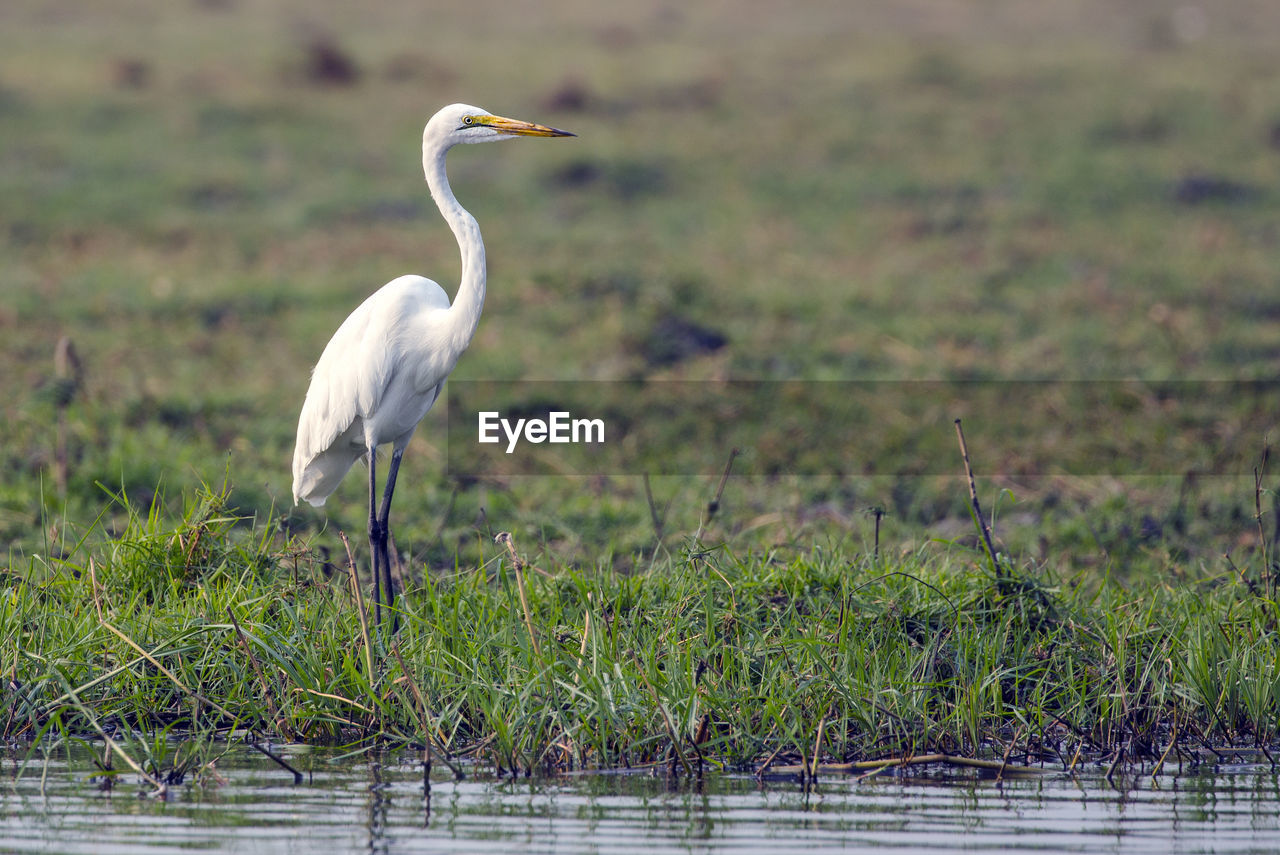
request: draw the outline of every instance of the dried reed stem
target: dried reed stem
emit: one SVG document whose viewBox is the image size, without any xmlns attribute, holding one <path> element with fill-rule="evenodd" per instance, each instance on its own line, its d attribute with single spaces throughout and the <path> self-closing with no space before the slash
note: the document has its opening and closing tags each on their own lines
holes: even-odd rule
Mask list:
<svg viewBox="0 0 1280 855">
<path fill-rule="evenodd" d="M 339 532 L 348 560 L 348 573 L 355 597 L 366 661 L 366 673 L 371 685 L 374 677 L 370 639 L 366 611 L 356 569 L 356 564 L 349 541 L 344 532 Z"/>
<path fill-rule="evenodd" d="M 249 659 L 252 667 L 260 684 L 269 713 L 276 723 L 281 733 L 287 738 L 292 738 L 291 730 L 281 715 L 274 701 L 273 695 L 266 680 L 265 675 L 244 634 L 230 606 L 225 608 L 240 641 Z"/>
<path fill-rule="evenodd" d="M 1003 578 L 1004 574 L 1002 566 L 998 560 L 992 540 L 990 529 L 981 510 L 969 456 L 961 424 L 961 419 L 957 418 L 954 423 L 959 441 L 964 466 L 967 478 L 971 504 L 979 525 L 979 529 L 981 534 L 988 554 L 996 573 L 997 578 Z"/>
<path fill-rule="evenodd" d="M 1255 516 L 1260 538 L 1261 562 L 1261 568 L 1260 572 L 1264 591 L 1274 600 L 1277 580 L 1270 567 L 1268 543 L 1263 523 L 1261 503 L 1262 486 L 1266 465 L 1269 459 L 1270 451 L 1269 441 L 1264 441 L 1264 448 L 1260 464 L 1253 469 L 1255 485 L 1254 497 L 1255 501 Z"/>
<path fill-rule="evenodd" d="M 399 639 L 391 646 L 391 651 L 399 664 L 417 703 L 420 723 L 424 739 L 424 751 L 423 760 L 425 768 L 424 773 L 424 779 L 429 785 L 429 776 L 432 763 L 432 737 L 430 724 L 427 713 L 427 706 L 423 694 L 404 661 L 399 650 Z"/>
<path fill-rule="evenodd" d="M 694 542 L 699 543 L 706 525 L 710 524 L 718 511 L 724 490 L 734 462 L 741 451 L 735 447 L 731 450 L 714 496 L 708 504 L 705 518 L 699 521 L 699 526 L 694 537 Z"/>
<path fill-rule="evenodd" d="M 540 659 L 542 655 L 533 623 L 525 587 L 523 570 L 527 564 L 516 552 L 512 535 L 505 531 L 497 534 L 494 538 L 495 542 L 503 543 L 511 560 L 517 583 L 517 590 L 523 613 L 525 623 L 535 655 Z"/>
</svg>

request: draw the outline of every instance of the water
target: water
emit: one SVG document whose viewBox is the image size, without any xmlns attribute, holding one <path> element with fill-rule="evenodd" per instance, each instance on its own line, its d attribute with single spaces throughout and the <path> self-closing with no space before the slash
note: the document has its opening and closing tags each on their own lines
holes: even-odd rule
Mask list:
<svg viewBox="0 0 1280 855">
<path fill-rule="evenodd" d="M 940 772 L 857 781 L 844 777 L 826 779 L 807 795 L 796 782 L 758 782 L 750 776 L 710 775 L 701 784 L 632 773 L 507 781 L 478 773 L 458 782 L 444 775 L 433 779 L 429 809 L 424 799 L 421 771 L 408 754 L 389 755 L 378 762 L 298 747 L 283 752 L 308 778 L 301 784 L 259 754 L 236 749 L 217 763 L 217 777 L 173 787 L 166 799 L 139 796 L 138 776 L 124 775 L 111 792 L 103 792 L 89 774 L 94 768 L 86 749 L 35 760 L 16 781 L 14 755 L 3 755 L 6 780 L 0 793 L 0 851 L 92 853 L 96 854 L 189 851 L 318 855 L 333 852 L 710 853 L 862 850 L 892 852 L 1270 853 L 1280 849 L 1280 777 L 1267 766 L 1231 766 L 1196 775 L 1131 776 L 1111 786 L 1097 771 L 1076 779 L 1063 775 L 998 783 L 986 778 Z"/>
</svg>

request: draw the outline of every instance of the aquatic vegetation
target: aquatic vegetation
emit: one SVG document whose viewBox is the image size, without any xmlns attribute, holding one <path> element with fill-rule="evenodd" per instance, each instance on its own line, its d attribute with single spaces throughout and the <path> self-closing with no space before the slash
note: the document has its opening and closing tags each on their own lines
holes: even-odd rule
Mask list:
<svg viewBox="0 0 1280 855">
<path fill-rule="evenodd" d="M 1162 2 L 901 15 L 893 4 L 761 4 L 730 18 L 640 1 L 581 24 L 582 3 L 435 15 L 431 51 L 420 40 L 421 3 L 307 4 L 331 31 L 299 39 L 293 15 L 266 22 L 252 4 L 142 2 L 130 16 L 91 3 L 51 16 L 44 2 L 12 2 L 0 34 L 0 348 L 0 545 L 0 732 L 36 753 L 67 739 L 92 741 L 102 776 L 200 774 L 229 742 L 283 739 L 356 746 L 418 745 L 509 771 L 655 764 L 681 772 L 707 764 L 776 772 L 933 754 L 1011 763 L 1165 765 L 1233 751 L 1273 752 L 1278 725 L 1274 471 L 1226 453 L 1263 448 L 1274 417 L 1279 100 L 1273 57 L 1280 6 L 1251 0 L 1246 13 L 1214 15 L 1210 38 L 1185 42 Z M 318 511 L 286 507 L 295 421 L 315 352 L 374 282 L 452 262 L 456 254 L 422 187 L 405 186 L 422 123 L 444 89 L 561 123 L 583 134 L 574 163 L 534 146 L 485 165 L 455 165 L 498 257 L 527 262 L 495 269 L 495 296 L 455 381 L 880 382 L 876 402 L 907 394 L 918 408 L 823 407 L 765 396 L 761 413 L 785 467 L 742 478 L 756 451 L 747 447 L 728 483 L 700 475 L 460 476 L 447 465 L 442 418 L 423 425 L 397 491 L 402 630 L 388 638 L 366 622 L 338 532 L 364 531 L 367 493 L 353 482 Z M 731 450 L 698 432 L 710 420 L 683 406 L 654 446 L 705 451 L 715 469 Z M 989 529 L 973 524 L 950 424 L 964 416 Z M 1031 408 L 1024 393 L 1046 379 L 1089 393 L 1057 396 Z M 933 383 L 971 384 L 954 404 L 920 390 Z M 1089 401 L 1143 414 L 1117 429 Z M 1044 455 L 1029 462 L 1012 440 L 1033 436 Z M 1128 378 L 1157 384 L 1139 396 L 1123 391 Z M 200 487 L 224 471 L 235 489 Z"/>
<path fill-rule="evenodd" d="M 0 653 L 11 682 L 0 711 L 7 739 L 190 732 L 207 738 L 261 738 L 335 744 L 430 744 L 437 757 L 471 756 L 511 772 L 662 764 L 682 772 L 705 766 L 753 769 L 940 753 L 1068 768 L 1082 762 L 1136 763 L 1179 762 L 1213 749 L 1270 750 L 1275 744 L 1280 696 L 1280 637 L 1276 601 L 1240 575 L 1192 580 L 1066 578 L 1002 556 L 999 576 L 984 551 L 956 544 L 888 558 L 838 544 L 739 554 L 727 546 L 693 541 L 642 571 L 529 564 L 511 536 L 493 545 L 486 562 L 406 583 L 396 635 L 360 621 L 365 602 L 345 566 L 329 564 L 269 518 L 250 525 L 226 511 L 227 489 L 190 496 L 180 523 L 128 506 L 128 526 L 117 536 L 8 575 L 0 612 Z"/>
</svg>

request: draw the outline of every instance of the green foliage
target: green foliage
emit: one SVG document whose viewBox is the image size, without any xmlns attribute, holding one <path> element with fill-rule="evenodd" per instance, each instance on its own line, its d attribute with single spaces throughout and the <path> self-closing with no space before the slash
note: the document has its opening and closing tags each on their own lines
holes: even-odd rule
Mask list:
<svg viewBox="0 0 1280 855">
<path fill-rule="evenodd" d="M 288 455 L 310 367 L 342 318 L 382 281 L 416 270 L 454 287 L 457 252 L 418 179 L 420 124 L 441 103 L 458 99 L 576 130 L 579 140 L 452 155 L 455 189 L 483 226 L 492 270 L 486 315 L 457 376 L 469 379 L 1203 379 L 1276 377 L 1279 87 L 1271 68 L 1280 6 L 1250 0 L 1196 43 L 1178 38 L 1164 3 L 1145 0 L 1106 10 L 1005 5 L 990 14 L 899 15 L 894 4 L 782 4 L 733 18 L 638 1 L 588 20 L 580 3 L 433 12 L 426 44 L 419 3 L 308 3 L 304 15 L 259 16 L 253 4 L 128 2 L 125 7 L 14 0 L 0 14 L 0 549 L 0 663 L 11 683 L 0 710 L 9 736 L 90 735 L 93 722 L 146 731 L 129 749 L 159 769 L 181 765 L 154 736 L 168 728 L 224 735 L 233 724 L 276 735 L 332 742 L 378 735 L 481 751 L 505 767 L 663 761 L 710 717 L 704 751 L 735 767 L 811 746 L 820 720 L 832 757 L 940 747 L 996 755 L 1013 744 L 1061 754 L 1151 749 L 1177 739 L 1273 743 L 1277 732 L 1273 476 L 1228 478 L 1174 465 L 1146 477 L 1020 477 L 1011 436 L 1030 432 L 1074 459 L 1176 460 L 1233 432 L 1249 405 L 1225 400 L 1211 436 L 1180 431 L 1175 417 L 1148 436 L 1098 436 L 1046 411 L 1031 422 L 998 399 L 963 413 L 983 497 L 998 490 L 996 546 L 1017 577 L 998 586 L 981 570 L 947 412 L 918 445 L 900 444 L 890 420 L 827 420 L 795 448 L 912 458 L 935 477 L 731 477 L 713 514 L 716 478 L 448 478 L 439 412 L 428 417 L 407 455 L 392 519 L 407 582 L 400 663 L 377 638 L 370 674 L 337 532 L 364 530 L 365 488 L 355 473 L 323 510 L 290 508 Z M 323 21 L 363 72 L 344 85 L 309 78 L 294 20 Z M 524 629 L 512 578 L 491 541 L 507 529 L 541 573 L 528 573 L 541 655 Z M 708 328 L 726 344 L 703 352 L 666 346 L 677 321 Z M 52 359 L 61 336 L 72 338 L 84 371 L 70 375 Z M 669 420 L 671 446 L 698 441 L 692 426 Z M 423 720 L 408 677 L 430 703 Z"/>
<path fill-rule="evenodd" d="M 11 581 L 0 607 L 0 654 L 14 678 L 2 712 L 8 738 L 125 730 L 150 735 L 135 745 L 159 772 L 170 768 L 162 744 L 170 733 L 204 734 L 204 740 L 243 732 L 316 742 L 430 741 L 448 755 L 476 754 L 507 770 L 554 769 L 704 761 L 739 770 L 776 758 L 810 757 L 819 721 L 824 723 L 823 757 L 838 760 L 938 751 L 998 757 L 1010 751 L 1066 765 L 1073 756 L 1105 757 L 1123 746 L 1130 760 L 1157 759 L 1171 743 L 1186 748 L 1274 742 L 1280 701 L 1280 608 L 1242 582 L 1223 579 L 1174 588 L 1154 578 L 1123 585 L 1058 579 L 1031 568 L 1006 568 L 1005 579 L 993 579 L 974 550 L 919 553 L 887 562 L 840 545 L 817 546 L 792 558 L 694 546 L 635 574 L 524 567 L 533 629 L 524 623 L 515 569 L 497 545 L 483 566 L 410 584 L 400 599 L 401 628 L 394 638 L 374 629 L 369 654 L 346 573 L 315 562 L 314 552 L 286 537 L 274 519 L 243 527 L 224 511 L 225 489 L 188 500 L 181 523 L 167 526 L 155 509 L 128 509 L 128 527 L 113 543 L 30 569 Z"/>
</svg>

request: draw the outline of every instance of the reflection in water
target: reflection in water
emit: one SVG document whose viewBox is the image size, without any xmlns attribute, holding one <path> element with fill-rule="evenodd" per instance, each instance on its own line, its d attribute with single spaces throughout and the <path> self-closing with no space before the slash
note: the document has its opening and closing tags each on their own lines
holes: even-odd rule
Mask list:
<svg viewBox="0 0 1280 855">
<path fill-rule="evenodd" d="M 388 814 L 391 806 L 390 789 L 383 781 L 381 761 L 374 759 L 367 764 L 369 780 L 368 789 L 368 843 L 367 850 L 372 853 L 388 851 L 387 844 L 389 834 L 388 829 Z"/>
<path fill-rule="evenodd" d="M 248 751 L 232 751 L 218 763 L 217 775 L 174 788 L 166 801 L 138 797 L 134 779 L 124 778 L 108 792 L 93 783 L 91 754 L 83 747 L 34 761 L 16 778 L 22 755 L 0 754 L 10 778 L 0 802 L 0 831 L 5 851 L 154 852 L 193 849 L 262 853 L 500 851 L 591 853 L 650 851 L 692 853 L 863 848 L 890 851 L 1217 852 L 1269 852 L 1280 835 L 1280 778 L 1269 767 L 1220 767 L 1214 775 L 1135 777 L 1110 785 L 1100 776 L 1082 779 L 1053 774 L 1041 779 L 1003 782 L 950 776 L 881 777 L 864 781 L 828 777 L 808 792 L 795 783 L 760 783 L 749 776 L 714 776 L 695 782 L 643 775 L 603 774 L 544 779 L 473 777 L 457 781 L 445 770 L 424 787 L 421 755 L 352 756 L 294 746 L 281 749 L 290 762 L 310 775 L 300 786 L 271 762 Z"/>
</svg>

